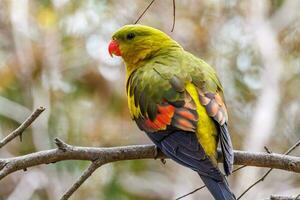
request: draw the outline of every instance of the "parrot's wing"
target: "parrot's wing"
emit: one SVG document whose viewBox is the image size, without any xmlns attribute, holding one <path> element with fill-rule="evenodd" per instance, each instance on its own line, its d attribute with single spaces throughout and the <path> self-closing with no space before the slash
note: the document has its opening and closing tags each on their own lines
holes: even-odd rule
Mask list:
<svg viewBox="0 0 300 200">
<path fill-rule="evenodd" d="M 198 89 L 199 98 L 200 102 L 206 109 L 208 115 L 214 119 L 219 129 L 219 135 L 220 143 L 224 159 L 223 165 L 226 176 L 232 173 L 233 164 L 234 160 L 233 148 L 229 132 L 227 127 L 227 123 L 228 119 L 227 111 L 221 85 L 219 80 L 212 68 L 207 65 L 208 69 L 204 73 L 202 77 L 198 76 L 196 72 L 192 74 L 192 81 Z"/>
<path fill-rule="evenodd" d="M 185 81 L 173 74 L 161 74 L 159 65 L 155 65 L 149 69 L 140 69 L 134 73 L 129 79 L 127 83 L 127 91 L 129 99 L 129 105 L 132 117 L 137 123 L 140 129 L 149 133 L 175 128 L 186 131 L 195 132 L 197 127 L 198 115 L 196 110 L 196 106 L 189 94 L 185 90 Z"/>
<path fill-rule="evenodd" d="M 171 131 L 191 132 L 194 133 L 197 131 L 198 114 L 196 105 L 192 98 L 186 90 L 186 83 L 191 82 L 197 87 L 200 101 L 202 105 L 206 108 L 207 112 L 216 122 L 219 129 L 221 145 L 224 157 L 224 168 L 227 175 L 231 171 L 233 159 L 232 147 L 226 123 L 227 119 L 227 113 L 219 83 L 210 78 L 211 74 L 205 74 L 196 72 L 176 71 L 177 68 L 170 68 L 159 64 L 157 65 L 149 65 L 139 69 L 130 76 L 127 85 L 127 90 L 132 118 L 136 121 L 140 129 L 148 133 L 149 136 L 154 134 L 159 137 L 157 132 L 164 133 Z M 189 154 L 185 150 L 190 148 L 179 144 L 177 140 L 177 144 L 169 138 L 163 143 L 172 142 L 172 148 L 179 152 L 189 156 L 185 158 L 181 158 L 189 164 L 194 163 L 195 152 L 199 149 L 195 149 Z M 191 168 L 195 168 L 200 167 L 197 165 Z M 178 155 L 172 155 L 178 159 Z M 183 139 L 186 135 L 181 134 Z M 198 145 L 198 140 L 195 141 Z"/>
<path fill-rule="evenodd" d="M 189 94 L 185 89 L 185 81 L 191 81 L 190 77 L 186 80 L 178 74 L 178 76 L 173 73 L 172 74 L 166 73 L 170 70 L 164 72 L 164 69 L 156 65 L 148 69 L 139 69 L 139 71 L 134 72 L 133 76 L 129 78 L 127 85 L 127 91 L 129 98 L 129 104 L 132 116 L 141 130 L 145 131 L 154 143 L 169 157 L 179 163 L 196 171 L 201 175 L 210 177 L 218 181 L 223 181 L 223 176 L 201 146 L 195 133 L 197 128 L 198 116 L 197 109 L 195 103 Z"/>
</svg>

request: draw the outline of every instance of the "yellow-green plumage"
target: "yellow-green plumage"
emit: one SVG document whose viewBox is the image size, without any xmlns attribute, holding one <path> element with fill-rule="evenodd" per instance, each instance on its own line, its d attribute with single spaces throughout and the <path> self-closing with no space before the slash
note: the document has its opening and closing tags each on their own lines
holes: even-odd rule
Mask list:
<svg viewBox="0 0 300 200">
<path fill-rule="evenodd" d="M 118 42 L 121 54 L 126 66 L 126 87 L 128 99 L 128 105 L 132 119 L 135 120 L 140 129 L 145 131 L 152 141 L 168 156 L 177 162 L 194 170 L 197 171 L 216 199 L 235 199 L 217 167 L 217 156 L 216 152 L 218 140 L 220 141 L 224 159 L 224 170 L 227 175 L 232 172 L 233 156 L 232 146 L 227 128 L 227 114 L 221 85 L 213 68 L 202 60 L 184 50 L 178 43 L 162 32 L 156 29 L 150 27 L 139 25 L 126 25 L 119 30 L 112 36 L 113 40 Z"/>
<path fill-rule="evenodd" d="M 156 53 L 160 50 L 162 45 L 166 47 L 171 46 L 178 45 L 176 41 L 171 40 L 171 38 L 165 34 L 161 34 L 162 32 L 156 29 L 149 27 L 145 28 L 147 29 L 142 28 L 147 26 L 135 25 L 126 25 L 119 30 L 114 34 L 112 38 L 122 42 L 123 45 L 120 45 L 120 49 L 122 53 L 122 57 L 126 64 L 126 70 L 127 77 L 136 69 L 141 65 L 143 65 L 143 62 Z M 134 33 L 140 36 L 139 38 L 135 38 L 135 41 L 133 42 L 126 40 L 126 36 L 128 32 Z"/>
<path fill-rule="evenodd" d="M 158 30 L 153 28 L 139 25 L 128 25 L 117 31 L 112 38 L 120 41 L 120 49 L 126 65 L 127 79 L 128 85 L 127 89 L 128 103 L 132 118 L 135 119 L 143 115 L 140 110 L 140 104 L 135 104 L 135 96 L 130 94 L 130 90 L 139 89 L 144 91 L 144 85 L 148 83 L 152 85 L 153 87 L 150 92 L 146 91 L 148 96 L 150 96 L 152 103 L 159 103 L 163 100 L 156 97 L 156 93 L 165 93 L 169 88 L 162 88 L 164 79 L 170 79 L 174 74 L 184 82 L 187 92 L 190 93 L 197 106 L 197 112 L 199 116 L 198 126 L 196 131 L 199 141 L 208 155 L 215 161 L 216 156 L 217 138 L 217 131 L 214 120 L 207 113 L 206 109 L 200 102 L 198 96 L 199 95 L 196 87 L 201 88 L 205 92 L 212 92 L 214 93 L 218 91 L 222 94 L 222 88 L 213 69 L 203 61 L 184 51 L 178 43 L 165 34 Z M 143 80 L 139 80 L 138 86 L 134 86 L 128 81 L 133 72 L 138 73 L 143 76 Z M 126 40 L 126 34 L 134 32 L 137 36 L 134 42 Z M 157 83 L 153 81 L 154 77 L 160 75 L 164 76 Z M 154 75 L 149 71 L 154 69 L 156 71 Z M 136 72 L 139 68 L 143 68 L 142 72 Z M 180 96 L 176 96 L 175 100 L 180 99 Z M 155 83 L 158 86 L 155 88 Z"/>
</svg>

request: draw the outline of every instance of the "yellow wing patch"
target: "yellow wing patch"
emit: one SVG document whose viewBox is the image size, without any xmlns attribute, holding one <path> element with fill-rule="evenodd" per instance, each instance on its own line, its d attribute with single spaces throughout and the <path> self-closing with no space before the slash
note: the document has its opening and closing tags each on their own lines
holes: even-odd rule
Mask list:
<svg viewBox="0 0 300 200">
<path fill-rule="evenodd" d="M 197 132 L 196 132 L 199 143 L 200 143 L 208 156 L 215 162 L 216 162 L 216 158 L 217 154 L 216 155 L 217 142 L 217 138 L 216 140 L 217 134 L 217 130 L 214 122 L 212 118 L 208 115 L 205 107 L 200 103 L 198 91 L 196 87 L 192 83 L 188 83 L 186 86 L 186 91 L 189 93 L 196 105 L 197 111 L 199 118 L 197 126 Z"/>
<path fill-rule="evenodd" d="M 134 96 L 130 96 L 129 93 L 129 91 L 127 97 L 128 101 L 128 105 L 130 113 L 132 119 L 134 118 L 138 118 L 141 112 L 139 106 L 136 107 L 135 104 L 134 100 Z"/>
</svg>

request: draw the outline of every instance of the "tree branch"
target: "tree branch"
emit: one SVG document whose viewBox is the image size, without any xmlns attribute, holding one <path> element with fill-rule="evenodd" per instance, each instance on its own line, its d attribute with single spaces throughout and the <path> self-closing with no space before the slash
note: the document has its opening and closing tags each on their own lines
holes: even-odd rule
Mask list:
<svg viewBox="0 0 300 200">
<path fill-rule="evenodd" d="M 82 147 L 69 145 L 57 138 L 56 137 L 55 142 L 58 148 L 49 150 L 41 151 L 17 157 L 0 159 L 0 180 L 12 173 L 16 171 L 43 164 L 47 164 L 67 160 L 82 160 L 91 161 L 92 163 L 66 193 L 63 195 L 62 200 L 68 199 L 95 170 L 104 164 L 117 161 L 125 160 L 144 159 L 165 158 L 161 151 L 157 156 L 157 151 L 154 145 L 139 145 L 116 147 L 99 148 L 91 147 Z M 235 150 L 234 153 L 235 158 L 234 165 L 242 165 L 262 167 L 273 168 L 296 172 L 300 173 L 300 157 L 290 156 L 272 153 L 272 154 L 256 152 L 248 152 Z M 223 160 L 222 155 L 220 150 L 218 150 L 218 161 L 220 162 Z"/>
<path fill-rule="evenodd" d="M 107 163 L 124 160 L 144 159 L 155 158 L 155 145 L 140 145 L 104 148 L 86 147 L 73 146 L 63 143 L 64 148 L 59 147 L 58 149 L 54 149 L 37 152 L 22 156 L 4 159 L 0 159 L 0 180 L 11 173 L 37 165 L 53 163 L 65 160 L 81 160 L 94 161 L 100 158 L 105 163 Z M 253 152 L 238 151 L 234 151 L 235 160 L 234 165 L 244 165 L 279 169 L 296 172 L 300 173 L 300 159 L 299 157 L 283 155 L 274 153 L 272 154 Z M 220 151 L 218 149 L 219 161 L 222 161 L 222 156 Z M 162 158 L 163 154 L 158 156 Z M 61 140 L 56 139 L 56 142 Z"/>
<path fill-rule="evenodd" d="M 41 107 L 37 109 L 20 125 L 20 126 L 8 135 L 3 139 L 0 142 L 0 149 L 12 140 L 17 137 L 20 136 L 20 140 L 22 141 L 22 134 L 25 130 L 27 128 L 32 124 L 35 119 L 46 109 L 42 107 Z M 0 167 L 1 169 L 1 164 Z"/>
<path fill-rule="evenodd" d="M 78 179 L 65 193 L 61 198 L 60 200 L 65 200 L 69 199 L 74 192 L 91 176 L 93 172 L 104 164 L 106 163 L 101 159 L 98 159 L 90 164 L 90 165 L 83 173 Z"/>
</svg>

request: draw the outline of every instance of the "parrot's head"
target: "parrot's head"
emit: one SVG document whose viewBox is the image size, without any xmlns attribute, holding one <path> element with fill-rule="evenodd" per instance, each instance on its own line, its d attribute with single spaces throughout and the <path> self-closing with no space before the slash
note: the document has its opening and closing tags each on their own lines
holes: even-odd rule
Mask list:
<svg viewBox="0 0 300 200">
<path fill-rule="evenodd" d="M 172 39 L 166 34 L 159 30 L 148 26 L 140 25 L 125 25 L 118 30 L 113 34 L 112 39 L 108 47 L 108 50 L 111 56 L 114 55 L 122 57 L 127 67 L 139 66 L 138 65 L 139 62 L 150 58 L 160 52 L 160 50 L 165 49 L 169 47 L 175 48 L 177 47 L 181 48 L 176 41 Z"/>
</svg>

